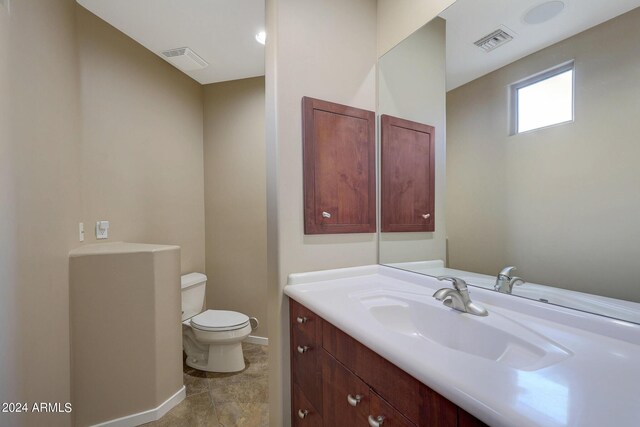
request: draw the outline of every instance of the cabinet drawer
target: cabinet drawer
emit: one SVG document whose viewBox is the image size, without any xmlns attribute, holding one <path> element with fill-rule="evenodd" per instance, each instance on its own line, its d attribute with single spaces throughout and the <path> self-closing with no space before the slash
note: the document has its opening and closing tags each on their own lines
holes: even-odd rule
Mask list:
<svg viewBox="0 0 640 427">
<path fill-rule="evenodd" d="M 339 362 L 326 352 L 322 350 L 323 388 L 324 421 L 327 426 L 338 427 L 368 426 L 369 404 L 369 386 L 348 370 Z"/>
<path fill-rule="evenodd" d="M 319 354 L 321 350 L 320 332 L 321 328 L 321 320 L 313 313 L 294 301 L 290 300 L 291 338 L 291 358 L 293 383 L 297 385 L 309 401 L 318 411 L 322 412 L 322 371 Z"/>
<path fill-rule="evenodd" d="M 296 331 L 307 336 L 308 339 L 313 342 L 318 342 L 321 338 L 321 320 L 317 315 L 302 305 L 291 299 L 290 300 L 290 308 L 291 330 Z"/>
<path fill-rule="evenodd" d="M 321 415 L 309 401 L 304 394 L 296 384 L 293 385 L 292 402 L 292 425 L 295 427 L 322 427 L 323 424 Z"/>
<path fill-rule="evenodd" d="M 327 322 L 324 322 L 322 343 L 325 350 L 372 387 L 372 389 L 408 418 L 412 423 L 419 424 L 423 410 L 421 394 L 421 383 L 402 370 Z"/>
<path fill-rule="evenodd" d="M 373 420 L 377 420 L 380 416 L 383 420 L 382 425 L 385 427 L 415 427 L 415 424 L 410 421 L 376 393 L 372 391 L 370 393 L 370 408 L 369 413 Z"/>
</svg>

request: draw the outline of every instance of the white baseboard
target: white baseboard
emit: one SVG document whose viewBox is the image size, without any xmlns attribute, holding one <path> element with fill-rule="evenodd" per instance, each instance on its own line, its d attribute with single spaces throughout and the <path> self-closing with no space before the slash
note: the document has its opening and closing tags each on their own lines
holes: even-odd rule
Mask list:
<svg viewBox="0 0 640 427">
<path fill-rule="evenodd" d="M 268 344 L 268 338 L 250 335 L 249 337 L 244 340 L 246 342 L 255 344 L 259 345 L 263 345 L 267 346 Z"/>
<path fill-rule="evenodd" d="M 186 389 L 184 384 L 181 389 L 163 403 L 156 408 L 116 419 L 94 425 L 93 427 L 133 427 L 158 420 L 178 404 L 186 398 Z"/>
</svg>

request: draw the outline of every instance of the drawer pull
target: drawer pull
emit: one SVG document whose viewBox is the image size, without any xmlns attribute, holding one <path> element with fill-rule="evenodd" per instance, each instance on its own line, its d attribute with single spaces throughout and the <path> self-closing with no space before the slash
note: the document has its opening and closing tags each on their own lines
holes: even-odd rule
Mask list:
<svg viewBox="0 0 640 427">
<path fill-rule="evenodd" d="M 379 416 L 375 418 L 371 415 L 369 415 L 368 418 L 368 422 L 370 427 L 379 427 L 383 425 L 384 423 L 385 417 L 383 416 Z"/>
<path fill-rule="evenodd" d="M 424 214 L 422 215 L 423 219 L 428 219 L 432 216 L 429 214 Z"/>
<path fill-rule="evenodd" d="M 297 317 L 296 320 L 298 324 L 302 324 L 306 323 L 309 319 L 306 317 Z"/>
<path fill-rule="evenodd" d="M 298 353 L 303 354 L 310 350 L 310 347 L 308 346 L 297 346 L 297 349 Z"/>
<path fill-rule="evenodd" d="M 360 402 L 362 398 L 362 396 L 358 394 L 356 395 L 355 396 L 355 397 L 350 394 L 348 394 L 347 399 L 348 403 L 352 406 L 354 407 L 358 405 Z"/>
<path fill-rule="evenodd" d="M 309 414 L 308 410 L 304 409 L 299 409 L 297 413 L 299 418 L 302 419 L 304 419 Z"/>
</svg>

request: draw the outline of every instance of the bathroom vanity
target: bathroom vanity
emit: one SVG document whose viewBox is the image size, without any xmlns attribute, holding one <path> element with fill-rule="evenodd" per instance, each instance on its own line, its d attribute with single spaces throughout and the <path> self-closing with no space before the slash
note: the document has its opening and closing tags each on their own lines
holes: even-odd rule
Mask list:
<svg viewBox="0 0 640 427">
<path fill-rule="evenodd" d="M 527 300 L 516 299 L 484 289 L 472 289 L 472 300 L 490 311 L 487 317 L 475 316 L 449 309 L 431 296 L 436 290 L 451 285 L 430 277 L 383 266 L 369 266 L 291 275 L 285 292 L 290 298 L 292 421 L 293 426 L 570 426 L 633 425 L 640 417 L 640 386 L 634 374 L 640 357 L 640 326 Z"/>
<path fill-rule="evenodd" d="M 292 387 L 292 424 L 298 426 L 363 426 L 370 425 L 399 426 L 485 426 L 483 423 L 353 338 L 302 305 L 292 300 L 290 304 Z"/>
</svg>

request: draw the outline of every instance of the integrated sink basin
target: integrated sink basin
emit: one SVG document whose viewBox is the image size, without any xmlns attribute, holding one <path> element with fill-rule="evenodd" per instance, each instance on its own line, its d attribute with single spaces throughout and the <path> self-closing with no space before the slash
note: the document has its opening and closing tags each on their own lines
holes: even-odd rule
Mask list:
<svg viewBox="0 0 640 427">
<path fill-rule="evenodd" d="M 366 309 L 373 319 L 390 331 L 421 340 L 428 340 L 451 349 L 496 362 L 523 371 L 534 371 L 557 363 L 572 355 L 569 351 L 543 336 L 501 314 L 495 310 L 489 309 L 489 316 L 484 317 L 476 316 L 450 309 L 428 295 L 387 290 L 372 290 L 354 293 L 349 296 L 360 302 Z"/>
</svg>

